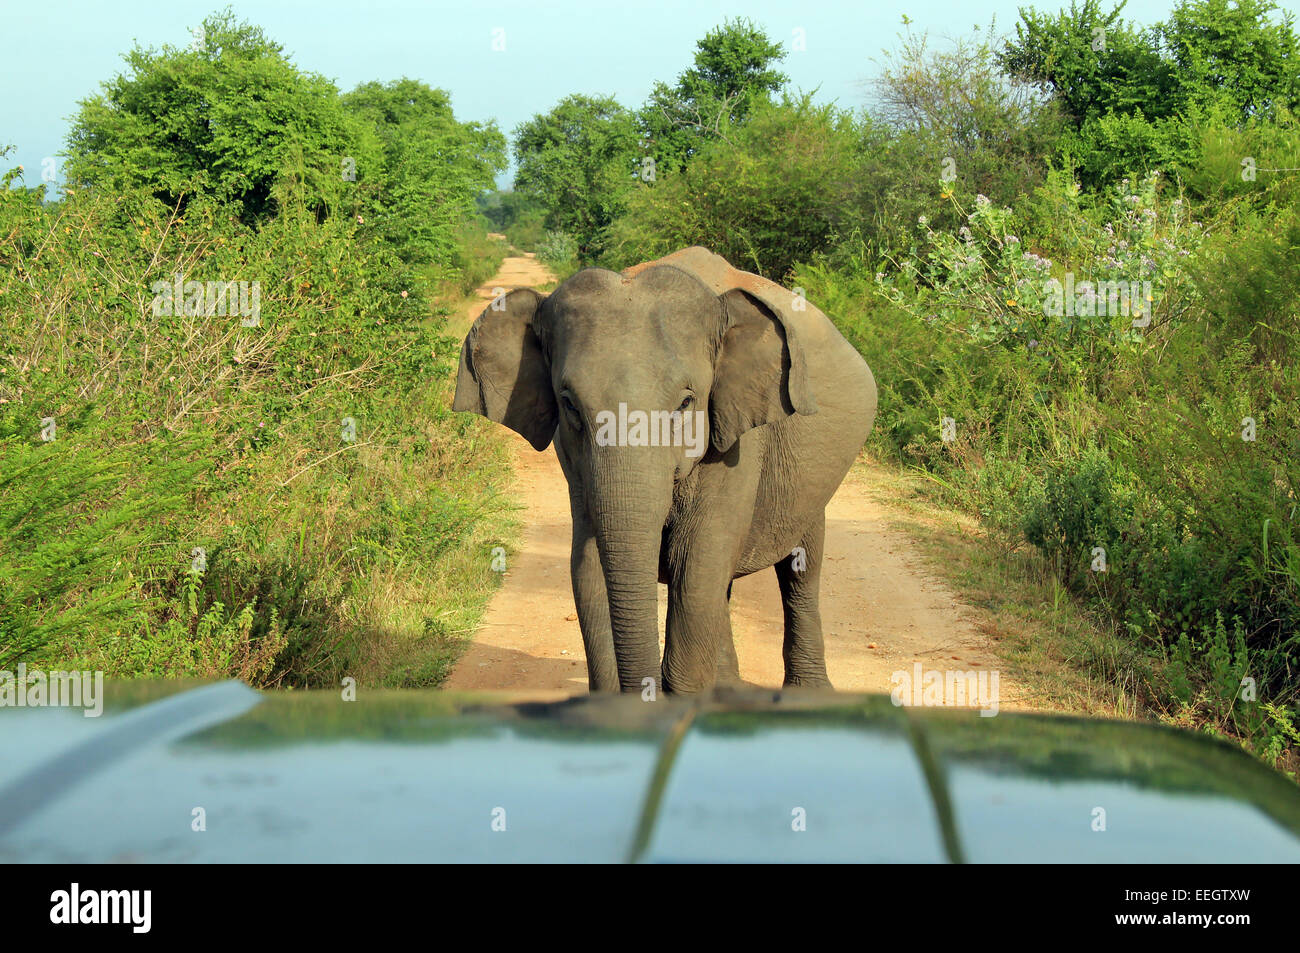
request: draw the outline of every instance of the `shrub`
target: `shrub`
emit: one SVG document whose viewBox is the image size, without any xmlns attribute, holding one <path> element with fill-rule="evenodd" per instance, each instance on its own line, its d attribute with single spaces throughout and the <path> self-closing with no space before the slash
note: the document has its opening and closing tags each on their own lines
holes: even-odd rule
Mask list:
<svg viewBox="0 0 1300 953">
<path fill-rule="evenodd" d="M 421 643 L 427 617 L 462 626 L 493 582 L 487 561 L 463 557 L 472 548 L 485 552 L 500 509 L 500 457 L 447 409 L 446 388 L 456 343 L 439 335 L 440 316 L 429 314 L 429 284 L 360 221 L 317 217 L 291 174 L 276 185 L 277 216 L 253 228 L 209 197 L 196 196 L 180 211 L 142 189 L 121 193 L 72 189 L 61 203 L 42 204 L 40 190 L 0 190 L 0 550 L 0 659 L 101 669 L 110 675 L 223 675 L 269 684 L 334 685 L 342 674 L 383 683 L 389 666 L 418 666 L 451 648 Z M 179 273 L 184 281 L 259 281 L 260 314 L 251 319 L 194 302 L 192 310 L 154 308 Z M 41 441 L 41 420 L 54 418 L 57 439 Z"/>
<path fill-rule="evenodd" d="M 937 495 L 977 514 L 1010 545 L 1030 544 L 1065 585 L 1082 597 L 1134 644 L 1126 675 L 1146 686 L 1157 711 L 1238 736 L 1275 763 L 1294 742 L 1295 668 L 1300 640 L 1300 547 L 1295 528 L 1300 429 L 1290 410 L 1300 399 L 1293 310 L 1276 289 L 1291 286 L 1296 254 L 1295 220 L 1289 210 L 1225 215 L 1223 232 L 1193 223 L 1184 201 L 1162 194 L 1157 178 L 1089 197 L 1060 174 L 1010 209 L 983 203 L 966 213 L 965 232 L 957 235 L 922 224 L 920 254 L 872 270 L 867 260 L 832 266 L 830 256 L 798 269 L 795 280 L 835 320 L 872 365 L 881 394 L 873 445 L 888 456 L 930 472 Z M 1153 278 L 1151 324 L 1134 328 L 1131 315 L 1044 315 L 1041 281 L 1068 270 L 1096 280 L 1133 271 Z M 1244 666 L 1258 693 L 1258 705 L 1231 701 Z M 939 434 L 944 416 L 954 421 L 952 440 Z"/>
<path fill-rule="evenodd" d="M 547 231 L 542 239 L 536 246 L 537 257 L 554 272 L 561 281 L 576 271 L 580 266 L 577 241 L 563 231 Z"/>
</svg>

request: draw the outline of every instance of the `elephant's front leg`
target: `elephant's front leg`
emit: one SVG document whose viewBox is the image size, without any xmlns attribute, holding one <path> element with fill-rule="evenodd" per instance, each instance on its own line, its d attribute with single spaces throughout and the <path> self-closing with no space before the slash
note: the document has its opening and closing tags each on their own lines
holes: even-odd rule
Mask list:
<svg viewBox="0 0 1300 953">
<path fill-rule="evenodd" d="M 731 541 L 718 541 L 709 553 L 694 548 L 672 574 L 668 586 L 668 605 L 665 652 L 662 669 L 664 691 L 680 694 L 694 693 L 711 688 L 721 676 L 725 680 L 735 681 L 739 679 L 732 637 L 728 598 L 734 566 Z"/>
<path fill-rule="evenodd" d="M 783 653 L 785 673 L 784 686 L 832 687 L 827 674 L 819 602 L 820 572 L 823 558 L 825 527 L 824 511 L 804 533 L 797 551 L 775 564 L 784 610 L 784 638 Z"/>
<path fill-rule="evenodd" d="M 718 639 L 717 679 L 719 683 L 737 684 L 741 682 L 738 657 L 735 649 L 734 636 L 729 633 L 727 637 Z M 728 618 L 730 622 L 730 606 L 734 581 L 728 583 L 726 593 Z"/>
<path fill-rule="evenodd" d="M 571 578 L 576 608 L 586 656 L 590 691 L 619 691 L 620 687 L 613 642 L 606 585 L 594 533 L 587 519 L 575 505 L 573 509 L 573 532 L 571 562 Z"/>
</svg>

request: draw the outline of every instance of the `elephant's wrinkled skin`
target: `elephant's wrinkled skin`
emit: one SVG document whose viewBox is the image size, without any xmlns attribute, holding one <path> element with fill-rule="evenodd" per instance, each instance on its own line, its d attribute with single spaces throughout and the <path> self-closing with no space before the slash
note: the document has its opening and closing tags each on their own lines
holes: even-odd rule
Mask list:
<svg viewBox="0 0 1300 953">
<path fill-rule="evenodd" d="M 453 408 L 478 413 L 520 432 L 540 452 L 553 440 L 569 485 L 573 526 L 571 576 L 592 690 L 640 691 L 651 678 L 669 692 L 692 693 L 739 675 L 727 608 L 733 579 L 775 565 L 783 601 L 785 685 L 828 686 L 818 600 L 826 507 L 872 427 L 877 401 L 876 383 L 863 359 L 819 309 L 773 282 L 735 269 L 705 248 L 693 247 L 618 274 L 594 267 L 578 272 L 548 296 L 520 288 L 483 310 L 464 341 Z M 617 414 L 621 403 L 630 411 L 705 411 L 708 444 L 694 457 L 689 446 L 610 446 L 602 412 Z M 656 582 L 669 586 L 666 649 L 660 666 Z"/>
</svg>

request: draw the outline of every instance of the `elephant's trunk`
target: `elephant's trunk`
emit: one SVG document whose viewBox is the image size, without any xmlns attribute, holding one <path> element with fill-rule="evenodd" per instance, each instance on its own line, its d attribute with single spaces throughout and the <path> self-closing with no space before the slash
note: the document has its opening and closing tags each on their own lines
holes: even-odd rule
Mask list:
<svg viewBox="0 0 1300 953">
<path fill-rule="evenodd" d="M 640 447 L 605 448 L 594 462 L 592 512 L 597 544 L 605 576 L 615 654 L 622 692 L 641 692 L 650 677 L 658 691 L 660 670 L 657 601 L 658 570 L 662 533 L 672 501 L 672 469 L 661 475 L 652 449 Z"/>
</svg>

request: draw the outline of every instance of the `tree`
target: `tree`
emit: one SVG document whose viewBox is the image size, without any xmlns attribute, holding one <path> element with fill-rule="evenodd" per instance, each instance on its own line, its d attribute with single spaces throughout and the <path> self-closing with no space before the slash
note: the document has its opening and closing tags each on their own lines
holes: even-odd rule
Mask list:
<svg viewBox="0 0 1300 953">
<path fill-rule="evenodd" d="M 1044 158 L 1061 132 L 1060 112 L 1043 90 L 1030 83 L 1003 74 L 999 69 L 991 28 L 985 39 L 959 39 L 945 50 L 930 50 L 927 35 L 905 34 L 898 52 L 888 59 L 874 85 L 878 105 L 875 113 L 893 135 L 884 143 L 884 163 L 897 181 L 920 178 L 926 192 L 932 192 L 934 182 L 941 180 L 969 195 L 983 193 L 1001 204 L 1009 203 L 1041 181 L 1045 173 Z"/>
<path fill-rule="evenodd" d="M 788 82 L 788 77 L 771 66 L 784 58 L 787 52 L 750 21 L 739 18 L 725 22 L 697 42 L 693 67 L 680 74 L 674 87 L 657 82 L 646 105 L 639 112 L 638 121 L 647 149 L 660 169 L 678 171 L 709 139 L 725 136 L 727 128 L 744 122 L 758 103 L 767 100 Z"/>
<path fill-rule="evenodd" d="M 1022 8 L 1014 39 L 1007 42 L 997 58 L 1006 74 L 1023 82 L 1038 83 L 1052 92 L 1077 128 L 1108 113 L 1130 114 L 1137 110 L 1153 121 L 1177 113 L 1177 78 L 1172 64 L 1161 57 L 1159 35 L 1155 28 L 1144 30 L 1122 20 L 1123 1 L 1108 12 L 1101 11 L 1100 0 L 1086 0 L 1080 5 L 1072 1 L 1070 9 L 1051 14 Z"/>
<path fill-rule="evenodd" d="M 1272 23 L 1267 15 L 1278 7 L 1267 0 L 1198 0 L 1177 5 L 1159 31 L 1178 82 L 1180 103 L 1204 107 L 1223 106 L 1242 122 L 1252 117 L 1273 117 L 1279 108 L 1294 111 L 1300 104 L 1300 50 L 1291 15 L 1285 13 L 1280 23 Z"/>
<path fill-rule="evenodd" d="M 1085 0 L 1053 15 L 1022 9 L 1015 40 L 1007 42 L 998 59 L 1008 75 L 1022 81 L 1037 83 L 1052 93 L 1071 127 L 1054 150 L 1076 169 L 1085 185 L 1095 189 L 1128 173 L 1176 164 L 1187 159 L 1186 142 L 1179 135 L 1178 79 L 1172 64 L 1162 56 L 1158 28 L 1141 29 L 1121 19 L 1123 3 L 1104 13 L 1098 0 Z"/>
<path fill-rule="evenodd" d="M 514 133 L 514 151 L 517 163 L 515 190 L 538 201 L 546 210 L 545 227 L 565 231 L 575 238 L 580 257 L 587 261 L 598 247 L 602 232 L 619 213 L 639 167 L 640 153 L 633 116 L 611 97 L 568 96 L 551 110 L 520 125 Z"/>
<path fill-rule="evenodd" d="M 287 166 L 302 164 L 297 173 L 309 183 L 314 199 L 323 204 L 338 190 L 340 163 L 354 137 L 333 83 L 323 77 L 297 70 L 260 28 L 238 20 L 228 11 L 206 18 L 192 48 L 180 49 L 166 45 L 159 50 L 136 47 L 124 57 L 130 70 L 103 84 L 101 93 L 83 100 L 68 139 L 66 172 L 70 186 L 124 190 L 144 186 L 172 206 L 186 193 L 200 191 L 232 204 L 244 222 L 254 223 L 274 214 L 273 185 Z"/>
<path fill-rule="evenodd" d="M 730 140 L 711 143 L 681 171 L 652 186 L 642 185 L 629 197 L 627 213 L 610 228 L 610 262 L 622 267 L 694 244 L 705 245 L 735 265 L 781 281 L 796 264 L 827 248 L 850 228 L 859 205 L 851 200 L 858 187 L 858 134 L 852 116 L 830 106 L 813 104 L 808 94 L 798 98 L 757 105 L 746 123 L 736 128 Z"/>
<path fill-rule="evenodd" d="M 1063 138 L 1058 151 L 1076 165 L 1085 184 L 1094 187 L 1127 173 L 1160 167 L 1187 166 L 1197 161 L 1201 137 L 1194 127 L 1210 116 L 1238 123 L 1300 106 L 1300 50 L 1289 14 L 1274 24 L 1267 15 L 1277 7 L 1265 0 L 1185 0 L 1176 6 L 1167 22 L 1142 31 L 1120 20 L 1123 3 L 1104 14 L 1098 0 L 1086 0 L 1054 15 L 1022 9 L 1015 39 L 1007 42 L 998 59 L 1009 76 L 1043 85 L 1053 93 L 1073 125 L 1073 134 Z"/>
<path fill-rule="evenodd" d="M 361 151 L 375 157 L 368 161 L 357 159 L 349 169 L 374 216 L 374 224 L 381 237 L 395 247 L 406 262 L 448 262 L 454 246 L 454 228 L 473 212 L 476 197 L 493 187 L 495 174 L 506 167 L 505 140 L 494 124 L 460 123 L 454 117 L 448 92 L 405 78 L 387 84 L 368 82 L 342 97 L 346 111 L 358 120 L 363 130 Z"/>
</svg>

